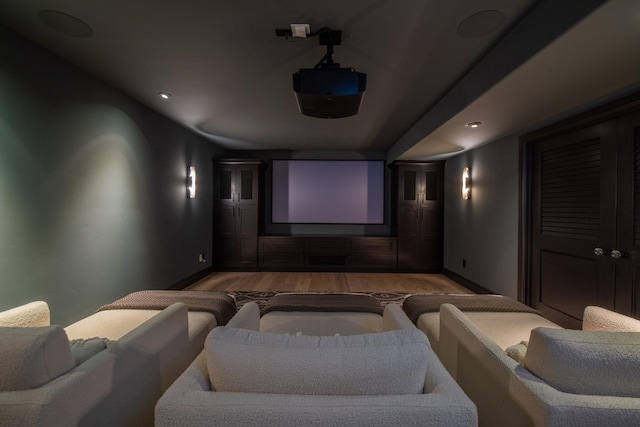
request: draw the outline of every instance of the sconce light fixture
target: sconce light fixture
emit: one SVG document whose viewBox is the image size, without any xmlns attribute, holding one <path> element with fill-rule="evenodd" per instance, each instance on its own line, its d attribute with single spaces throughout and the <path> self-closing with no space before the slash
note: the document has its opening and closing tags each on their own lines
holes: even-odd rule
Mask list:
<svg viewBox="0 0 640 427">
<path fill-rule="evenodd" d="M 462 176 L 462 197 L 465 201 L 466 200 L 470 198 L 471 186 L 470 174 L 470 170 L 467 166 L 463 169 Z"/>
<path fill-rule="evenodd" d="M 196 197 L 196 171 L 195 167 L 191 166 L 190 168 L 189 166 L 189 172 L 187 182 L 187 192 L 188 198 L 192 199 Z"/>
</svg>

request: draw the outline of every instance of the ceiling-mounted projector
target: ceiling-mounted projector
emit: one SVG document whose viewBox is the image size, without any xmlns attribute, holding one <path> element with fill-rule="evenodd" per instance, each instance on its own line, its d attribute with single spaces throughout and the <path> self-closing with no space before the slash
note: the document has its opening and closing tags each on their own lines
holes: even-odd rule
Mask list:
<svg viewBox="0 0 640 427">
<path fill-rule="evenodd" d="M 323 29 L 315 33 L 320 35 L 320 45 L 327 45 L 327 53 L 314 68 L 304 68 L 293 74 L 293 87 L 300 112 L 304 115 L 320 118 L 339 118 L 351 116 L 358 113 L 366 87 L 366 74 L 358 72 L 351 68 L 341 68 L 339 63 L 334 63 L 332 58 L 334 45 L 339 45 L 341 40 L 341 31 L 335 31 L 328 29 Z"/>
</svg>

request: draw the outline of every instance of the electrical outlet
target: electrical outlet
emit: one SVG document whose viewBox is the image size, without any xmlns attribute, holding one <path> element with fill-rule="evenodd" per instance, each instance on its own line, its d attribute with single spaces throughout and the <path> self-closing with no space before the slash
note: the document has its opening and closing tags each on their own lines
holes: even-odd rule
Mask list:
<svg viewBox="0 0 640 427">
<path fill-rule="evenodd" d="M 466 259 L 462 259 L 462 267 L 465 268 L 466 268 Z"/>
<path fill-rule="evenodd" d="M 205 255 L 204 253 L 200 253 L 198 256 L 198 262 L 203 263 L 205 263 L 206 262 Z"/>
</svg>

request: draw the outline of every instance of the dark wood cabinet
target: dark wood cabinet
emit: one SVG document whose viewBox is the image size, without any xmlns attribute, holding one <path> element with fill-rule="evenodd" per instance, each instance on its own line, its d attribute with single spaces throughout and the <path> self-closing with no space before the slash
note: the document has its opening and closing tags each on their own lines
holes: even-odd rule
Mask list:
<svg viewBox="0 0 640 427">
<path fill-rule="evenodd" d="M 348 238 L 340 237 L 315 237 L 315 238 L 305 238 L 305 266 L 307 269 L 321 271 L 326 270 L 330 271 L 348 269 L 349 265 L 349 255 L 350 247 Z"/>
<path fill-rule="evenodd" d="M 350 262 L 352 270 L 379 271 L 395 271 L 397 264 L 397 239 L 393 237 L 352 237 L 351 242 Z"/>
<path fill-rule="evenodd" d="M 531 160 L 531 221 L 530 252 L 531 272 L 528 289 L 529 303 L 551 319 L 567 327 L 580 328 L 584 308 L 588 305 L 598 305 L 624 314 L 638 316 L 640 312 L 638 280 L 640 269 L 640 112 L 622 110 L 623 114 L 616 116 L 602 112 L 560 125 L 549 131 L 525 137 Z"/>
<path fill-rule="evenodd" d="M 227 269 L 258 270 L 258 236 L 261 232 L 263 196 L 263 167 L 261 161 L 215 161 L 214 167 L 214 265 L 220 269 Z"/>
<path fill-rule="evenodd" d="M 261 270 L 281 270 L 294 271 L 304 269 L 305 262 L 304 249 L 304 239 L 299 237 L 285 236 L 261 236 L 259 239 L 259 265 Z"/>
<path fill-rule="evenodd" d="M 259 204 L 260 200 L 260 190 L 262 162 L 253 162 L 231 161 L 229 162 L 216 162 L 215 166 L 217 179 L 216 194 L 216 202 L 223 204 Z"/>
<path fill-rule="evenodd" d="M 342 237 L 314 236 L 260 236 L 259 241 L 259 264 L 260 270 L 327 271 L 394 271 L 396 266 L 396 237 L 390 237 L 346 236 Z"/>
<path fill-rule="evenodd" d="M 438 272 L 442 270 L 443 254 L 443 192 L 444 170 L 442 162 L 404 162 L 398 161 L 391 165 L 393 171 L 392 196 L 392 228 L 397 236 L 397 270 L 402 271 L 429 271 Z"/>
</svg>

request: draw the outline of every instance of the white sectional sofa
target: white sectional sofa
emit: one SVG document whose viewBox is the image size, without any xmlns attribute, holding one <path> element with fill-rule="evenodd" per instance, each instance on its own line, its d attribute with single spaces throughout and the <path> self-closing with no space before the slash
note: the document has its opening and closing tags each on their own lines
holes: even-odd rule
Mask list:
<svg viewBox="0 0 640 427">
<path fill-rule="evenodd" d="M 208 337 L 203 351 L 189 367 L 165 393 L 156 406 L 156 427 L 199 426 L 367 426 L 477 426 L 476 408 L 446 371 L 430 347 L 427 339 L 409 320 L 397 305 L 386 306 L 379 332 L 346 336 L 338 335 L 314 336 L 260 332 L 260 312 L 256 303 L 247 303 L 226 326 L 214 329 Z"/>
<path fill-rule="evenodd" d="M 153 407 L 161 395 L 189 363 L 187 309 L 185 305 L 177 303 L 159 312 L 116 340 L 95 339 L 71 343 L 62 327 L 48 324 L 48 308 L 45 303 L 39 302 L 14 309 L 0 315 L 0 426 L 138 426 L 153 425 Z M 33 323 L 22 321 L 15 327 L 17 319 L 34 319 Z M 42 311 L 47 311 L 45 326 L 42 321 Z"/>
<path fill-rule="evenodd" d="M 529 331 L 526 344 L 518 344 L 521 336 L 511 340 L 515 347 L 503 348 L 468 315 L 451 304 L 443 304 L 440 309 L 439 356 L 443 364 L 477 406 L 480 426 L 623 426 L 640 425 L 640 325 L 640 321 L 597 307 L 586 307 L 582 330 L 566 330 L 555 327 L 539 327 Z M 513 358 L 506 354 L 516 348 L 526 353 L 514 351 Z"/>
<path fill-rule="evenodd" d="M 65 328 L 50 324 L 50 311 L 46 302 L 40 301 L 29 303 L 0 313 L 1 356 L 0 367 L 0 425 L 41 426 L 153 426 L 153 414 L 155 403 L 166 389 L 203 349 L 205 338 L 218 323 L 226 323 L 236 312 L 235 301 L 229 295 L 186 291 L 139 291 L 118 300 L 99 311 Z M 21 346 L 41 356 L 23 362 L 13 352 Z M 49 363 L 59 375 L 36 374 L 50 369 Z M 137 309 L 141 296 L 144 301 L 146 309 Z M 176 298 L 185 302 L 171 303 Z M 203 308 L 210 311 L 195 311 Z"/>
</svg>

